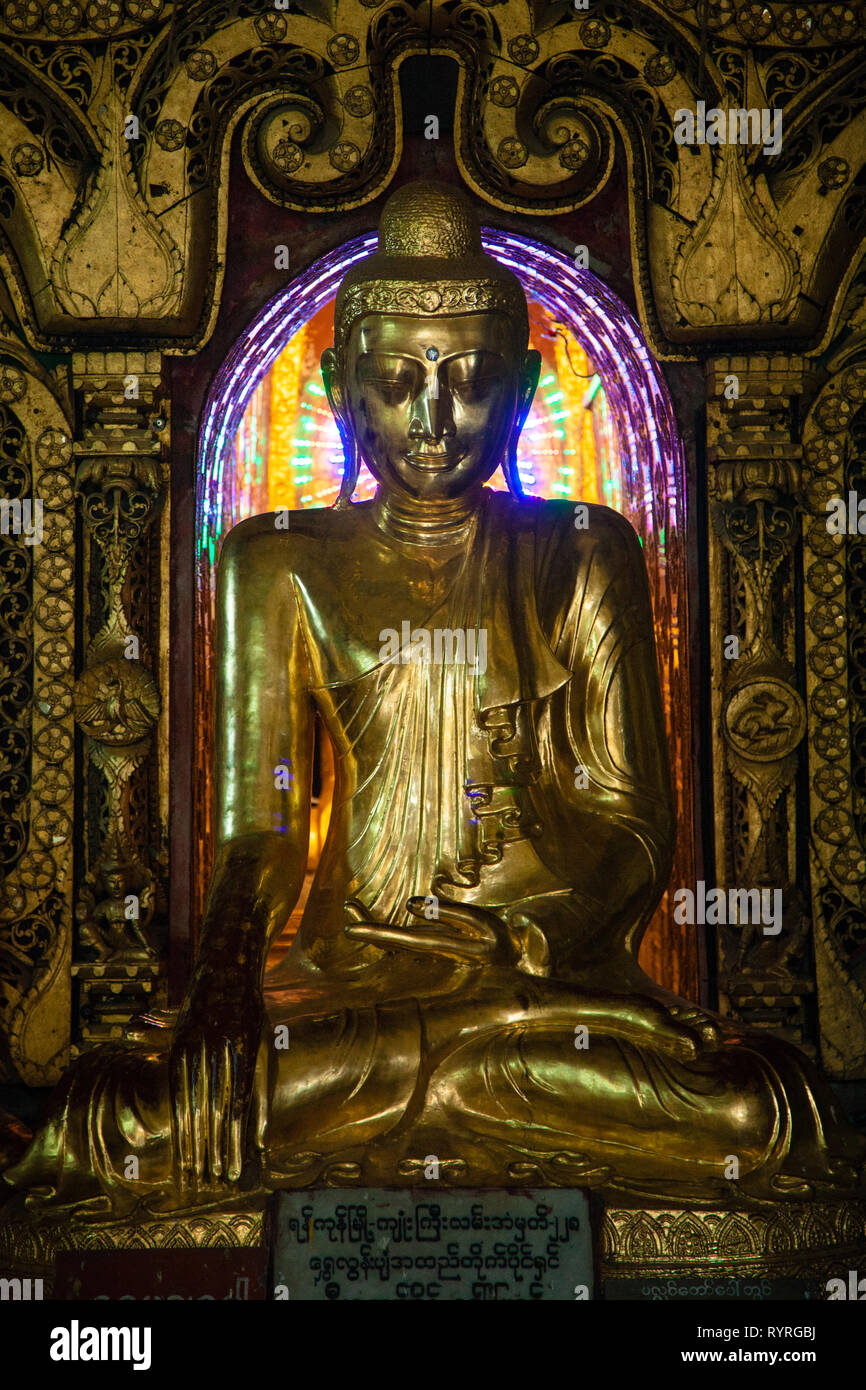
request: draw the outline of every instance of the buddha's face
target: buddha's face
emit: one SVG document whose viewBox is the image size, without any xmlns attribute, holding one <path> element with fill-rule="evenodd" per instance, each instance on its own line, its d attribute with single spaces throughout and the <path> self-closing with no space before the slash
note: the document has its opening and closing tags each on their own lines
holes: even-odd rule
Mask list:
<svg viewBox="0 0 866 1390">
<path fill-rule="evenodd" d="M 342 374 L 334 354 L 323 354 L 323 373 L 332 407 L 354 434 L 364 462 L 380 484 L 420 499 L 448 499 L 488 480 L 502 460 L 509 438 L 522 428 L 537 382 L 541 358 L 534 351 L 519 360 L 508 320 L 496 311 L 432 317 L 394 314 L 365 316 L 352 326 Z"/>
</svg>

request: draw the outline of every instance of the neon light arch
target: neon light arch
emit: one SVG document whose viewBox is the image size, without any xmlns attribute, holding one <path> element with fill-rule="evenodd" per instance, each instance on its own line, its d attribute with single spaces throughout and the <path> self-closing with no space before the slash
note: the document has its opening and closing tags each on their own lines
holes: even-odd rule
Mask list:
<svg viewBox="0 0 866 1390">
<path fill-rule="evenodd" d="M 646 345 L 639 326 L 623 301 L 589 270 L 577 267 L 561 252 L 526 236 L 482 228 L 483 247 L 517 274 L 530 301 L 536 300 L 584 344 L 603 383 L 617 438 L 622 485 L 621 510 L 638 532 L 646 557 L 655 615 L 660 671 L 681 830 L 672 882 L 687 883 L 694 879 L 689 691 L 684 553 L 686 529 L 683 453 L 666 384 Z M 251 397 L 293 335 L 334 298 L 348 267 L 376 250 L 377 234 L 367 233 L 326 254 L 277 295 L 239 338 L 214 379 L 203 413 L 196 484 L 196 576 L 198 592 L 196 644 L 197 728 L 212 729 L 212 641 L 214 569 L 224 525 L 225 489 L 233 453 L 233 442 Z M 696 957 L 671 918 L 667 894 L 646 935 L 640 958 L 648 972 L 679 993 L 696 997 Z M 210 739 L 203 739 L 197 747 L 197 843 L 205 871 L 209 871 L 210 809 Z M 198 872 L 200 911 L 206 872 Z"/>
<path fill-rule="evenodd" d="M 637 498 L 642 496 L 649 524 L 659 533 L 662 560 L 668 526 L 681 531 L 684 524 L 681 451 L 669 396 L 657 366 L 650 356 L 639 327 L 623 301 L 589 270 L 576 267 L 559 251 L 515 234 L 483 229 L 483 247 L 516 272 L 528 296 L 540 302 L 577 333 L 598 365 L 615 420 L 625 472 L 629 520 Z M 213 545 L 212 560 L 219 536 L 222 489 L 233 440 L 250 398 L 290 338 L 320 309 L 332 300 L 348 267 L 376 250 L 377 234 L 369 232 L 328 254 L 274 298 L 236 344 L 217 375 L 206 402 L 200 441 L 196 507 L 196 535 L 199 549 Z M 658 480 L 655 488 L 645 491 L 648 475 Z M 618 377 L 625 366 L 631 380 L 624 383 Z"/>
</svg>

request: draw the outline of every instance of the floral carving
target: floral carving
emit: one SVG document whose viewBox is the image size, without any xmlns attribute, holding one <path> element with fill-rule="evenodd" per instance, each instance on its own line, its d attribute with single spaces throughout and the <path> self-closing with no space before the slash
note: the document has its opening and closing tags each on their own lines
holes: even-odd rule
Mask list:
<svg viewBox="0 0 866 1390">
<path fill-rule="evenodd" d="M 194 81 L 205 82 L 215 73 L 217 66 L 216 55 L 210 50 L 206 48 L 200 48 L 190 53 L 185 60 L 186 71 Z"/>
<path fill-rule="evenodd" d="M 42 149 L 37 145 L 31 142 L 23 142 L 14 147 L 11 157 L 12 166 L 15 173 L 20 177 L 34 177 L 42 171 L 44 164 L 44 155 Z"/>
<path fill-rule="evenodd" d="M 358 42 L 353 35 L 346 33 L 340 33 L 335 35 L 327 42 L 326 49 L 328 56 L 336 66 L 348 66 L 358 60 L 360 50 Z"/>
</svg>

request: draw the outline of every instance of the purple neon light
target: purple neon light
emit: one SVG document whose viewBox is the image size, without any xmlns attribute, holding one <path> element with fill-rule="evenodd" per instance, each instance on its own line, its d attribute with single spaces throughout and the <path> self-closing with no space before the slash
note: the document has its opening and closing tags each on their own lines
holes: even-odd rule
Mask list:
<svg viewBox="0 0 866 1390">
<path fill-rule="evenodd" d="M 606 392 L 619 444 L 624 500 L 643 512 L 645 528 L 659 537 L 658 563 L 664 564 L 666 525 L 683 536 L 685 523 L 681 448 L 667 389 L 659 369 L 647 351 L 638 325 L 622 300 L 589 270 L 577 267 L 561 252 L 514 233 L 483 229 L 482 240 L 485 250 L 513 270 L 527 291 L 576 333 L 594 360 Z M 379 244 L 376 233 L 364 234 L 323 257 L 274 298 L 234 346 L 215 379 L 206 403 L 200 439 L 196 508 L 198 550 L 221 535 L 222 485 L 234 438 L 251 395 L 291 337 L 321 307 L 333 298 L 349 266 L 371 254 Z"/>
</svg>

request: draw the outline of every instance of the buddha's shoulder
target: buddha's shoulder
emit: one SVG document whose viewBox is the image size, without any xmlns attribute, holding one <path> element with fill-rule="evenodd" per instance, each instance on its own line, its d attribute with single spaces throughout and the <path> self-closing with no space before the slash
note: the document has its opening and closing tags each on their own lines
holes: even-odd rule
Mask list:
<svg viewBox="0 0 866 1390">
<path fill-rule="evenodd" d="M 518 501 L 510 498 L 506 499 L 518 528 L 532 529 L 538 537 L 580 552 L 590 550 L 596 552 L 601 549 L 618 555 L 641 550 L 637 534 L 625 516 L 606 505 L 573 500 L 529 497 Z"/>
<path fill-rule="evenodd" d="M 357 528 L 357 518 L 351 515 L 366 504 L 358 504 L 354 507 L 338 510 L 328 507 L 293 510 L 284 508 L 246 518 L 231 529 L 224 539 L 220 554 L 220 566 L 242 566 L 266 560 L 290 569 L 322 552 L 323 543 L 350 542 Z"/>
</svg>

